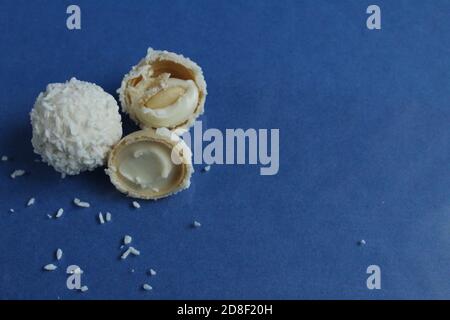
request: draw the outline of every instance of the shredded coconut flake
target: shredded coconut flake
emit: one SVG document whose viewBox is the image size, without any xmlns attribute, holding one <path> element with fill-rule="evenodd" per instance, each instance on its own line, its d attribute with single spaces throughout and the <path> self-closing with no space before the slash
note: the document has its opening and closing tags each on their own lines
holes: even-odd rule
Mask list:
<svg viewBox="0 0 450 320">
<path fill-rule="evenodd" d="M 130 254 L 137 256 L 140 255 L 140 251 L 134 248 L 135 247 L 130 247 L 121 255 L 121 259 L 123 260 L 126 259 L 129 255 Z"/>
<path fill-rule="evenodd" d="M 146 291 L 151 291 L 152 289 L 152 288 L 149 284 L 145 283 L 146 284 L 143 284 L 142 288 Z"/>
<path fill-rule="evenodd" d="M 123 260 L 127 258 L 131 251 L 129 247 L 121 256 L 122 261 Z"/>
<path fill-rule="evenodd" d="M 14 178 L 22 176 L 25 174 L 25 171 L 21 169 L 19 169 L 15 170 L 15 171 L 10 174 L 12 175 L 10 175 L 12 179 L 16 179 Z"/>
<path fill-rule="evenodd" d="M 81 292 L 85 292 L 88 291 L 88 286 L 85 285 L 81 287 L 80 290 Z"/>
<path fill-rule="evenodd" d="M 64 213 L 64 209 L 62 208 L 58 209 L 58 210 L 55 216 L 56 218 L 60 218 L 63 214 Z"/>
<path fill-rule="evenodd" d="M 124 244 L 127 245 L 131 243 L 132 241 L 132 237 L 128 235 L 125 235 L 123 241 Z"/>
<path fill-rule="evenodd" d="M 201 223 L 197 221 L 194 221 L 193 224 L 194 227 L 197 228 L 201 227 Z"/>
<path fill-rule="evenodd" d="M 44 266 L 43 269 L 47 271 L 53 271 L 57 269 L 57 266 L 53 264 L 48 264 Z"/>
<path fill-rule="evenodd" d="M 106 212 L 106 214 L 105 218 L 107 222 L 110 222 L 111 221 L 111 217 L 112 217 L 110 212 Z"/>
<path fill-rule="evenodd" d="M 104 224 L 105 223 L 104 218 L 102 212 L 99 212 L 98 217 L 100 224 Z"/>
<path fill-rule="evenodd" d="M 84 202 L 77 198 L 76 197 L 73 201 L 74 204 L 79 207 L 88 208 L 90 207 L 90 204 L 88 202 Z"/>
<path fill-rule="evenodd" d="M 47 214 L 48 219 L 52 219 L 53 217 L 49 214 Z"/>
<path fill-rule="evenodd" d="M 61 260 L 63 253 L 63 252 L 59 247 L 56 252 L 56 258 L 57 260 Z"/>
<path fill-rule="evenodd" d="M 211 167 L 212 166 L 208 165 L 204 167 L 203 170 L 205 172 L 209 172 L 211 168 Z"/>
<path fill-rule="evenodd" d="M 133 247 L 129 247 L 130 253 L 133 255 L 138 256 L 140 255 L 140 251 L 136 249 Z"/>
<path fill-rule="evenodd" d="M 155 276 L 157 273 L 154 269 L 150 269 L 149 272 L 149 273 L 151 276 Z"/>
<path fill-rule="evenodd" d="M 362 246 L 366 245 L 366 241 L 363 239 L 359 241 L 358 240 L 358 244 L 361 246 Z"/>
<path fill-rule="evenodd" d="M 14 213 L 16 211 L 12 208 L 11 208 L 8 210 L 12 213 Z"/>
<path fill-rule="evenodd" d="M 6 161 L 8 161 L 8 157 L 4 155 L 4 156 L 1 157 L 1 160 L 5 162 Z"/>
<path fill-rule="evenodd" d="M 132 204 L 134 208 L 139 209 L 141 207 L 139 203 L 137 201 L 133 201 Z"/>
<path fill-rule="evenodd" d="M 33 197 L 29 199 L 27 203 L 27 206 L 31 206 L 35 204 L 35 198 Z"/>
</svg>

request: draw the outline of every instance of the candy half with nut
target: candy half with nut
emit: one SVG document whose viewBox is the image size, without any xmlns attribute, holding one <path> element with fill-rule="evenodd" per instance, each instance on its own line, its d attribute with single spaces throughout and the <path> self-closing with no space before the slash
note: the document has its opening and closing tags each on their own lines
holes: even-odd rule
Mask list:
<svg viewBox="0 0 450 320">
<path fill-rule="evenodd" d="M 189 187 L 190 185 L 190 178 L 193 172 L 193 168 L 191 159 L 192 155 L 191 151 L 184 141 L 174 133 L 165 128 L 160 128 L 155 130 L 151 129 L 140 130 L 124 137 L 112 150 L 109 155 L 108 162 L 108 168 L 106 172 L 117 189 L 131 197 L 143 199 L 159 199 L 176 193 Z"/>
<path fill-rule="evenodd" d="M 132 119 L 142 128 L 155 128 L 166 127 L 170 129 L 186 129 L 190 127 L 198 116 L 203 113 L 207 91 L 202 69 L 194 62 L 188 58 L 171 52 L 154 50 L 149 48 L 147 54 L 124 78 L 118 91 L 123 111 L 129 114 Z"/>
</svg>

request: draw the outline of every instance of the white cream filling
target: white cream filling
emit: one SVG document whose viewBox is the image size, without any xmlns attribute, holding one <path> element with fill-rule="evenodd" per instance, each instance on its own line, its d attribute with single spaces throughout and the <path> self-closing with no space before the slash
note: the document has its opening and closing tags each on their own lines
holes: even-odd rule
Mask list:
<svg viewBox="0 0 450 320">
<path fill-rule="evenodd" d="M 151 142 L 149 143 L 137 143 L 127 146 L 123 152 L 118 168 L 119 173 L 126 179 L 142 188 L 147 189 L 151 188 L 155 192 L 165 187 L 168 182 L 168 179 L 173 170 L 174 166 L 170 157 L 170 150 L 166 147 L 158 143 Z"/>
<path fill-rule="evenodd" d="M 193 80 L 183 80 L 175 78 L 170 78 L 165 81 L 163 89 L 146 97 L 146 101 L 150 101 L 150 99 L 155 98 L 148 106 L 141 106 L 136 110 L 138 118 L 144 123 L 153 127 L 171 127 L 182 123 L 188 119 L 194 112 L 197 106 L 199 99 L 199 91 Z M 160 105 L 165 101 L 176 100 L 165 106 Z M 156 108 L 153 108 L 151 104 L 155 102 L 157 98 Z M 173 95 L 178 95 L 178 97 L 175 100 Z"/>
</svg>

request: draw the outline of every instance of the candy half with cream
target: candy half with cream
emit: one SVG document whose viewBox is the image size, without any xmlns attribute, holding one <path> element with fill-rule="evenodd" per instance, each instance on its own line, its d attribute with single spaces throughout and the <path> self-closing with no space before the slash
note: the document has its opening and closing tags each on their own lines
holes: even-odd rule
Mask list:
<svg viewBox="0 0 450 320">
<path fill-rule="evenodd" d="M 154 50 L 150 48 L 146 57 L 139 62 L 124 78 L 118 91 L 123 111 L 129 114 L 132 119 L 142 128 L 158 128 L 165 127 L 170 129 L 189 128 L 198 116 L 203 113 L 207 92 L 202 70 L 197 64 L 188 58 L 171 52 Z"/>
<path fill-rule="evenodd" d="M 108 168 L 106 172 L 117 189 L 131 197 L 145 199 L 159 199 L 176 193 L 190 186 L 190 178 L 193 172 L 190 149 L 181 138 L 166 128 L 161 128 L 157 129 L 146 129 L 135 132 L 125 137 L 114 147 L 109 156 L 108 163 Z"/>
</svg>

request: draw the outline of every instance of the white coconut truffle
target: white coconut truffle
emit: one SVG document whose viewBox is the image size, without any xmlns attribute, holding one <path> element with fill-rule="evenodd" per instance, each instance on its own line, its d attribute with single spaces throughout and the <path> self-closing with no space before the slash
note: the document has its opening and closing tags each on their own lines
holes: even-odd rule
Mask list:
<svg viewBox="0 0 450 320">
<path fill-rule="evenodd" d="M 74 175 L 87 170 L 92 170 L 99 166 L 103 165 L 112 146 L 119 141 L 122 135 L 122 125 L 118 105 L 114 98 L 100 87 L 92 83 L 81 81 L 74 78 L 65 83 L 54 83 L 48 85 L 45 92 L 40 93 L 30 114 L 33 132 L 32 142 L 34 152 L 42 156 L 43 161 L 54 167 L 56 171 L 65 174 Z"/>
</svg>

